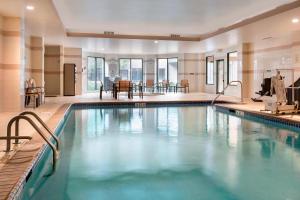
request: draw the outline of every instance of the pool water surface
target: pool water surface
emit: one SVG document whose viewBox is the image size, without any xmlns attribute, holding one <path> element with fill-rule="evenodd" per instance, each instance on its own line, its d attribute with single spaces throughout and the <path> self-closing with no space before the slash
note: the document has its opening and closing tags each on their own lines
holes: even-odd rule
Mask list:
<svg viewBox="0 0 300 200">
<path fill-rule="evenodd" d="M 49 199 L 60 200 L 64 199 L 85 200 L 89 199 L 120 200 L 135 199 L 140 200 L 147 199 L 175 199 L 239 200 L 268 200 L 295 200 L 300 198 L 300 143 L 297 129 L 288 129 L 284 126 L 258 122 L 257 119 L 246 119 L 218 111 L 209 106 L 182 106 L 180 107 L 133 108 L 113 108 L 73 109 L 70 113 L 61 134 L 62 149 L 60 153 L 60 159 L 55 173 L 49 177 L 44 176 L 51 169 L 51 157 L 45 156 L 34 171 L 24 189 L 22 199 Z"/>
</svg>

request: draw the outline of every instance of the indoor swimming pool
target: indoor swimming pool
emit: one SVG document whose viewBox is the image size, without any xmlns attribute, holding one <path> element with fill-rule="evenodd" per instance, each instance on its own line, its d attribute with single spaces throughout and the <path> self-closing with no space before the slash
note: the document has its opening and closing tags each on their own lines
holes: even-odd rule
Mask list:
<svg viewBox="0 0 300 200">
<path fill-rule="evenodd" d="M 65 199 L 78 200 L 95 199 L 112 200 L 116 199 L 120 200 L 167 199 L 174 200 L 178 199 L 237 200 L 264 200 L 268 199 L 277 200 L 295 200 L 300 198 L 300 149 L 299 129 L 294 128 L 253 117 L 242 117 L 222 111 L 217 111 L 214 107 L 208 106 L 188 105 L 190 106 L 149 107 L 145 108 L 119 107 L 73 108 L 60 131 L 61 147 L 60 158 L 55 173 L 50 177 L 45 176 L 51 169 L 51 162 L 50 151 L 45 154 L 33 171 L 25 186 L 21 199 L 50 199 L 61 200 Z"/>
</svg>

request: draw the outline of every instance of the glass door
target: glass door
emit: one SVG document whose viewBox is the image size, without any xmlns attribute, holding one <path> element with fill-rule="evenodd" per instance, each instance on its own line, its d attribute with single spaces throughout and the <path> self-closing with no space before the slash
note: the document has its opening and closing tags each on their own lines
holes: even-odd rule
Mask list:
<svg viewBox="0 0 300 200">
<path fill-rule="evenodd" d="M 223 94 L 224 86 L 224 60 L 218 60 L 216 61 L 217 69 L 217 93 L 219 94 Z"/>
<path fill-rule="evenodd" d="M 235 81 L 239 80 L 238 77 L 238 53 L 236 52 L 231 52 L 227 54 L 227 74 L 228 72 L 227 77 L 228 75 L 227 81 L 228 85 L 231 81 Z M 231 85 L 237 85 L 237 83 L 231 83 Z"/>
<path fill-rule="evenodd" d="M 171 58 L 169 59 L 168 60 L 168 78 L 169 82 L 175 84 L 177 83 L 178 75 L 178 59 L 176 58 Z"/>
<path fill-rule="evenodd" d="M 129 80 L 132 78 L 130 77 L 131 73 L 130 67 L 131 65 L 131 60 L 129 59 L 120 59 L 120 69 L 119 73 L 122 80 Z"/>
<path fill-rule="evenodd" d="M 88 57 L 87 64 L 87 90 L 88 92 L 92 92 L 96 91 L 100 89 L 100 82 L 104 83 L 103 82 L 104 76 L 104 58 L 94 57 Z"/>
<path fill-rule="evenodd" d="M 162 80 L 167 80 L 171 83 L 172 83 L 176 84 L 178 80 L 178 58 L 158 58 L 157 61 L 157 81 L 158 83 L 164 81 Z"/>
<path fill-rule="evenodd" d="M 157 72 L 157 82 L 163 82 L 161 81 L 166 80 L 168 79 L 167 76 L 168 60 L 166 59 L 158 59 Z"/>
<path fill-rule="evenodd" d="M 131 59 L 131 79 L 133 83 L 138 84 L 138 83 L 143 81 L 143 60 L 141 59 Z"/>
</svg>

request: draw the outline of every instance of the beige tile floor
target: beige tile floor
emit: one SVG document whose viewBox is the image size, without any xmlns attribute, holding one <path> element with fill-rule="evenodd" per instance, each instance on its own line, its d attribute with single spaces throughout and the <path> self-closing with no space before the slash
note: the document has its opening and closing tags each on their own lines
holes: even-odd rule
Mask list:
<svg viewBox="0 0 300 200">
<path fill-rule="evenodd" d="M 144 102 L 151 101 L 200 101 L 211 100 L 215 98 L 216 96 L 215 94 L 197 93 L 168 93 L 163 95 L 155 94 L 153 95 L 145 94 L 144 98 L 142 99 L 135 95 L 133 99 L 128 99 L 125 93 L 120 94 L 118 100 L 112 98 L 111 94 L 109 93 L 105 93 L 104 91 L 103 99 L 101 100 L 99 99 L 99 95 L 96 93 L 89 93 L 84 95 L 73 97 L 57 97 L 47 98 L 47 103 L 64 103 L 85 102 L 113 102 L 120 101 L 124 102 L 146 101 Z M 225 100 L 235 102 L 240 102 L 239 98 L 227 96 L 222 96 L 218 99 L 221 100 Z"/>
<path fill-rule="evenodd" d="M 61 105 L 62 104 L 45 104 L 35 109 L 31 108 L 27 108 L 23 110 L 26 111 L 33 111 L 39 115 L 43 121 L 48 121 L 50 118 L 57 110 Z M 7 132 L 7 124 L 9 123 L 10 119 L 19 114 L 19 112 L 0 112 L 0 136 L 6 136 Z M 33 128 L 26 122 L 22 120 L 21 122 L 20 120 L 20 135 L 24 135 L 31 136 L 35 132 Z M 3 158 L 6 155 L 4 151 L 6 147 L 6 141 L 4 140 L 0 140 L 0 169 L 3 162 Z M 20 145 L 13 146 L 16 148 L 22 145 L 25 141 L 22 140 Z M 12 132 L 14 135 L 14 125 L 12 128 Z"/>
<path fill-rule="evenodd" d="M 46 146 L 45 145 L 45 141 L 37 134 L 32 133 L 32 139 L 24 145 L 20 145 L 17 149 L 17 151 L 13 151 L 5 155 L 1 160 L 2 165 L 0 167 L 0 200 L 9 199 L 15 199 L 15 194 L 18 194 L 25 182 L 25 177 L 29 172 L 35 162 L 37 162 L 38 156 Z M 64 115 L 66 111 L 70 104 L 64 104 L 58 108 L 52 116 L 46 121 L 50 129 L 54 130 L 57 125 Z"/>
<path fill-rule="evenodd" d="M 246 111 L 259 112 L 263 114 L 270 114 L 269 112 L 261 111 L 264 110 L 264 103 L 256 102 L 250 102 L 250 101 L 245 104 L 226 104 L 221 106 L 223 106 L 240 110 Z M 288 119 L 300 122 L 300 114 L 287 114 L 283 115 L 277 115 L 275 116 L 281 118 L 285 119 Z"/>
</svg>

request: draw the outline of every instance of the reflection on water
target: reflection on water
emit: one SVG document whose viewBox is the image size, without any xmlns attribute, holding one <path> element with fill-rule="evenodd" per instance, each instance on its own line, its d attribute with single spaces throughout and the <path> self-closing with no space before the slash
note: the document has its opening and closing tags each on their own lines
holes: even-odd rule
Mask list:
<svg viewBox="0 0 300 200">
<path fill-rule="evenodd" d="M 261 123 L 220 112 L 216 112 L 212 107 L 204 107 L 193 106 L 189 107 L 133 108 L 76 110 L 71 113 L 62 135 L 62 146 L 61 157 L 56 174 L 48 179 L 43 179 L 39 187 L 31 186 L 27 191 L 28 199 L 41 199 L 46 196 L 50 196 L 57 200 L 65 199 L 198 199 L 297 199 L 300 195 L 298 187 L 300 183 L 300 145 L 299 136 L 295 130 L 289 130 L 274 124 Z"/>
<path fill-rule="evenodd" d="M 123 132 L 135 134 L 145 132 L 145 130 L 152 129 L 158 134 L 167 135 L 171 137 L 176 137 L 182 134 L 191 135 L 207 134 L 211 136 L 222 135 L 226 136 L 228 147 L 234 148 L 244 143 L 239 143 L 239 140 L 246 140 L 256 134 L 262 149 L 261 155 L 266 158 L 270 157 L 276 146 L 275 140 L 296 148 L 300 148 L 300 140 L 298 134 L 287 130 L 272 126 L 265 126 L 265 124 L 257 123 L 239 118 L 234 116 L 219 112 L 215 112 L 213 107 L 206 107 L 205 112 L 197 110 L 192 107 L 184 107 L 179 109 L 175 107 L 163 107 L 161 108 L 148 108 L 147 112 L 142 108 L 101 109 L 89 110 L 80 111 L 81 118 L 77 118 L 78 123 L 82 124 L 82 130 L 87 130 L 87 134 L 91 136 L 101 135 L 116 132 Z M 268 138 L 264 138 L 267 134 Z"/>
<path fill-rule="evenodd" d="M 271 156 L 275 149 L 275 142 L 268 138 L 259 138 L 261 139 L 256 140 L 260 142 L 261 146 L 261 153 L 262 157 L 267 158 L 271 158 Z"/>
</svg>

